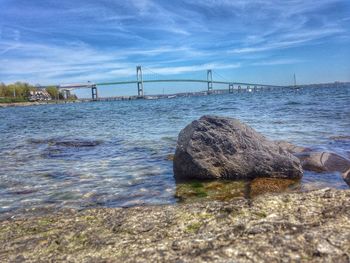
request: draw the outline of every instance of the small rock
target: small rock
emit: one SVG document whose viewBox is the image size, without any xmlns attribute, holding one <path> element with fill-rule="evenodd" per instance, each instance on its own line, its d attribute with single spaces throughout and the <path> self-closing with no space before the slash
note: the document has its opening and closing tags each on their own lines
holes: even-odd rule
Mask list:
<svg viewBox="0 0 350 263">
<path fill-rule="evenodd" d="M 311 149 L 307 147 L 297 146 L 293 144 L 286 141 L 276 141 L 277 145 L 278 145 L 283 149 L 292 154 L 302 153 L 303 152 L 307 152 L 311 151 Z"/>
<path fill-rule="evenodd" d="M 300 159 L 303 167 L 305 170 L 309 170 L 317 172 L 332 171 L 338 171 L 342 173 L 346 173 L 350 168 L 350 160 L 347 159 L 341 156 L 334 153 L 328 152 L 312 152 L 302 155 L 299 156 Z"/>
<path fill-rule="evenodd" d="M 337 141 L 341 141 L 350 140 L 350 135 L 340 135 L 338 136 L 331 136 L 330 139 Z"/>
<path fill-rule="evenodd" d="M 348 170 L 342 174 L 342 176 L 346 183 L 350 186 L 350 167 L 349 170 Z"/>
<path fill-rule="evenodd" d="M 330 244 L 325 240 L 321 240 L 317 245 L 317 250 L 322 254 L 340 254 L 341 252 L 340 250 Z"/>
<path fill-rule="evenodd" d="M 261 194 L 270 193 L 277 193 L 286 191 L 291 186 L 296 184 L 298 182 L 295 180 L 288 179 L 268 178 L 255 178 L 250 184 L 250 196 L 253 197 Z"/>
<path fill-rule="evenodd" d="M 174 154 L 169 154 L 166 156 L 166 160 L 171 161 L 175 160 L 174 159 Z"/>
</svg>

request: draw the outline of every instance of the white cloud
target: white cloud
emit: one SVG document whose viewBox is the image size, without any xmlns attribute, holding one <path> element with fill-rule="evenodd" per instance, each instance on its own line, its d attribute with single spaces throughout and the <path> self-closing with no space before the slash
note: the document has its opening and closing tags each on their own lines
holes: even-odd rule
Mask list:
<svg viewBox="0 0 350 263">
<path fill-rule="evenodd" d="M 231 64 L 213 63 L 209 63 L 207 64 L 203 64 L 187 66 L 172 67 L 168 67 L 152 68 L 152 70 L 159 74 L 170 75 L 185 73 L 203 71 L 205 71 L 209 69 L 215 69 L 217 70 L 222 69 L 227 69 L 238 68 L 242 65 L 239 63 Z"/>
<path fill-rule="evenodd" d="M 293 59 L 284 59 L 266 60 L 260 61 L 252 63 L 251 64 L 251 65 L 258 66 L 268 66 L 281 65 L 285 65 L 301 63 L 305 61 L 306 60 L 300 59 L 295 59 L 291 58 Z"/>
<path fill-rule="evenodd" d="M 0 51 L 0 53 L 9 52 L 13 52 L 13 54 L 21 53 L 21 57 L 15 58 L 0 58 L 0 76 L 11 76 L 3 80 L 6 82 L 10 82 L 18 80 L 46 84 L 89 80 L 96 81 L 114 80 L 131 77 L 134 79 L 135 73 L 135 68 L 137 64 L 147 65 L 160 74 L 179 74 L 189 72 L 201 71 L 210 68 L 222 69 L 227 68 L 236 68 L 240 64 L 226 64 L 218 63 L 171 67 L 167 66 L 169 62 L 165 63 L 162 61 L 157 62 L 153 59 L 162 56 L 172 54 L 176 57 L 181 57 L 176 63 L 189 63 L 187 58 L 202 57 L 206 54 L 184 46 L 175 47 L 171 46 L 166 46 L 150 49 L 138 49 L 132 48 L 121 51 L 100 50 L 92 47 L 82 42 L 75 42 L 67 43 L 63 46 L 24 43 L 16 42 L 1 42 L 0 49 L 5 45 L 7 49 Z M 130 60 L 130 56 L 136 57 L 136 60 Z M 143 58 L 141 62 L 136 61 L 141 58 Z"/>
<path fill-rule="evenodd" d="M 324 28 L 326 29 L 311 30 L 307 31 L 290 33 L 282 34 L 275 39 L 263 44 L 233 49 L 228 53 L 251 53 L 267 51 L 273 50 L 280 49 L 290 48 L 302 45 L 312 41 L 318 40 L 322 38 L 345 32 L 343 29 L 337 28 L 328 28 L 330 29 Z"/>
<path fill-rule="evenodd" d="M 21 16 L 19 21 L 7 21 L 6 25 L 0 21 L 0 79 L 7 81 L 22 80 L 45 83 L 58 83 L 86 79 L 94 81 L 114 80 L 118 78 L 134 77 L 136 64 L 147 65 L 159 73 L 167 75 L 201 71 L 209 68 L 218 69 L 238 68 L 247 65 L 265 66 L 298 63 L 304 59 L 272 59 L 275 51 L 327 42 L 332 38 L 338 38 L 348 42 L 349 37 L 348 14 L 326 13 L 327 9 L 338 3 L 343 3 L 349 0 L 293 0 L 289 1 L 279 0 L 210 0 L 196 1 L 192 0 L 174 1 L 139 0 L 123 1 L 104 0 L 103 2 L 86 0 L 84 5 L 79 5 L 74 1 L 59 1 L 53 5 L 45 5 L 27 1 L 19 11 L 15 4 L 6 10 L 0 10 L 0 16 L 9 11 L 12 17 Z M 23 20 L 29 23 L 19 23 Z"/>
</svg>

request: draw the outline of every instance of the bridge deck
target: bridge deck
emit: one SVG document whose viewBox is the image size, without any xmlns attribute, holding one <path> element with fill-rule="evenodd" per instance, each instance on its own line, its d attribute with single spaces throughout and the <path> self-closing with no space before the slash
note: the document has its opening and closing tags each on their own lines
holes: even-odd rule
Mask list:
<svg viewBox="0 0 350 263">
<path fill-rule="evenodd" d="M 189 82 L 204 83 L 208 83 L 208 81 L 206 80 L 186 79 L 160 79 L 158 80 L 143 80 L 143 83 L 155 83 L 174 82 Z M 252 83 L 236 82 L 218 81 L 214 81 L 213 79 L 212 83 L 217 84 L 223 84 L 230 85 L 228 84 L 238 85 L 255 86 L 259 86 L 278 87 L 286 87 L 284 86 L 272 85 L 266 84 Z M 96 83 L 97 86 L 116 85 L 131 84 L 135 84 L 139 81 L 134 80 L 136 81 L 128 81 L 112 82 Z"/>
<path fill-rule="evenodd" d="M 73 84 L 61 85 L 57 87 L 60 89 L 67 90 L 78 89 L 87 88 L 91 88 L 95 86 L 108 86 L 121 85 L 132 84 L 136 84 L 139 82 L 136 80 L 131 80 L 133 81 L 129 81 L 107 82 L 97 83 L 77 84 Z M 208 83 L 208 80 L 190 79 L 159 79 L 157 80 L 143 80 L 143 83 L 174 83 L 178 82 L 199 83 Z M 273 85 L 257 83 L 234 82 L 222 81 L 217 81 L 213 80 L 212 83 L 215 84 L 233 85 L 250 86 L 258 86 L 276 88 L 280 88 L 289 87 L 287 86 Z"/>
</svg>

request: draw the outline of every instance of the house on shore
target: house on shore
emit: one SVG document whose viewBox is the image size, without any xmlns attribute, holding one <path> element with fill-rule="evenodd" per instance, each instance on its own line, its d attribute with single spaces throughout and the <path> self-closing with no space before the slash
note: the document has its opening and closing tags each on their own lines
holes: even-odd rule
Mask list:
<svg viewBox="0 0 350 263">
<path fill-rule="evenodd" d="M 49 93 L 44 89 L 36 89 L 38 90 L 30 91 L 29 101 L 48 101 L 52 100 L 52 99 Z"/>
</svg>

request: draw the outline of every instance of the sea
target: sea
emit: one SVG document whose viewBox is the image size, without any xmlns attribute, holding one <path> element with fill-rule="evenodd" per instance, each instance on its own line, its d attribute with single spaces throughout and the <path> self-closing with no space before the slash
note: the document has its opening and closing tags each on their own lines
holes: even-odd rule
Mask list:
<svg viewBox="0 0 350 263">
<path fill-rule="evenodd" d="M 0 108 L 0 214 L 7 214 L 32 209 L 50 208 L 56 210 L 67 208 L 82 209 L 100 207 L 125 207 L 144 205 L 178 204 L 181 198 L 176 194 L 178 185 L 174 178 L 172 158 L 175 151 L 178 134 L 188 124 L 204 115 L 216 115 L 236 118 L 246 123 L 272 140 L 285 140 L 297 145 L 309 147 L 316 150 L 331 151 L 350 159 L 350 87 L 323 87 L 321 88 L 278 89 L 253 92 L 237 92 L 217 95 L 181 97 L 169 99 L 91 102 L 4 108 Z M 294 191 L 305 191 L 327 187 L 341 189 L 350 189 L 338 172 L 317 173 L 306 171 Z"/>
</svg>

